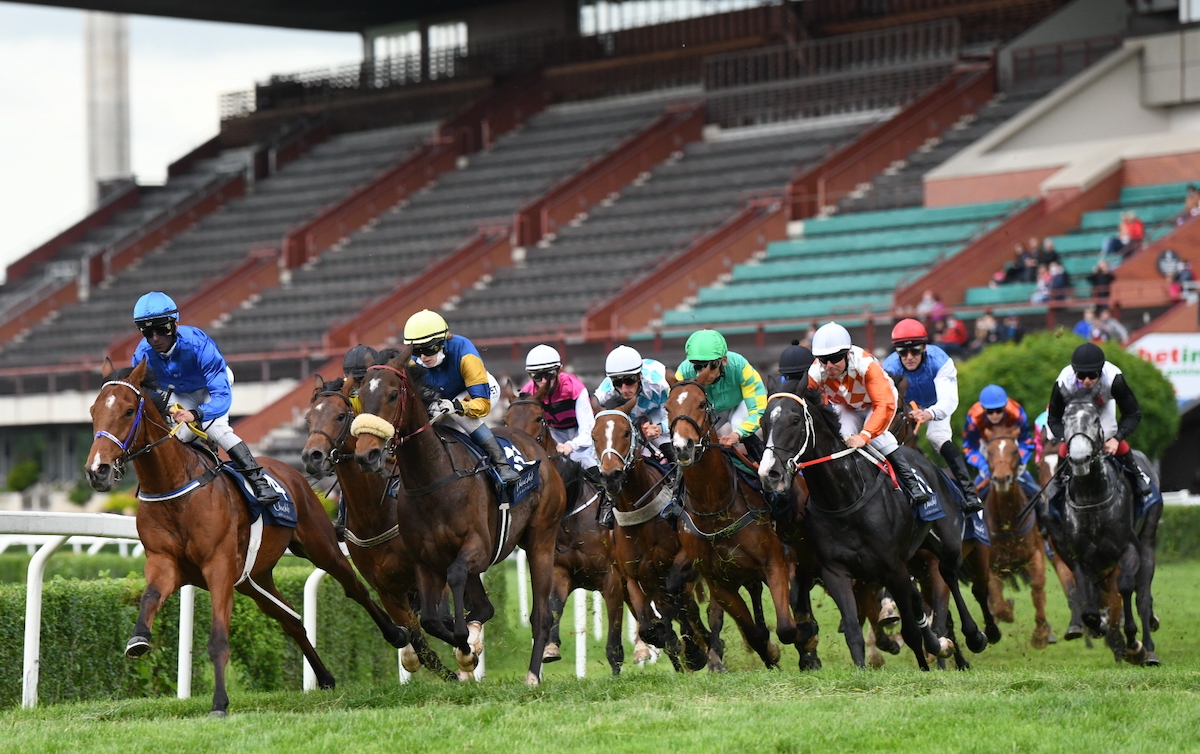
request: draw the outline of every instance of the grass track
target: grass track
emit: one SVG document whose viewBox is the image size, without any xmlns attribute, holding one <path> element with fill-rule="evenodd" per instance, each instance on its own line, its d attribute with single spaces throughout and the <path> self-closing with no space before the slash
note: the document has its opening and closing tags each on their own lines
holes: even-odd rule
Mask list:
<svg viewBox="0 0 1200 754">
<path fill-rule="evenodd" d="M 194 751 L 479 752 L 649 751 L 717 752 L 882 751 L 1200 751 L 1200 607 L 1192 600 L 1200 575 L 1200 562 L 1161 566 L 1156 581 L 1156 609 L 1164 623 L 1155 637 L 1164 666 L 1154 670 L 1114 664 L 1108 649 L 1064 642 L 1040 652 L 1027 645 L 1032 622 L 1027 590 L 1016 594 L 1018 623 L 1005 625 L 1005 640 L 972 659 L 973 671 L 920 674 L 908 650 L 879 671 L 852 671 L 832 613 L 832 601 L 821 595 L 823 671 L 803 675 L 795 669 L 795 650 L 785 649 L 785 670 L 768 673 L 728 633 L 730 674 L 675 676 L 665 661 L 645 668 L 628 667 L 619 679 L 606 675 L 597 643 L 593 641 L 588 680 L 571 677 L 570 646 L 564 647 L 565 661 L 548 667 L 546 684 L 534 691 L 520 683 L 522 661 L 490 662 L 490 677 L 485 684 L 440 684 L 421 674 L 408 686 L 362 685 L 315 693 L 233 694 L 229 719 L 208 720 L 209 699 L 94 702 L 0 712 L 0 751 L 94 751 L 131 752 Z M 1061 633 L 1067 608 L 1055 578 L 1050 577 L 1050 620 Z"/>
</svg>

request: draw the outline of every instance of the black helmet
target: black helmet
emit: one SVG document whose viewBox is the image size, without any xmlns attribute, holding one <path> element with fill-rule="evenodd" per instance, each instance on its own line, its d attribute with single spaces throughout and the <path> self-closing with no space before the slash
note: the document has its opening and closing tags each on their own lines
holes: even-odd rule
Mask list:
<svg viewBox="0 0 1200 754">
<path fill-rule="evenodd" d="M 798 340 L 793 340 L 790 346 L 782 352 L 779 363 L 779 371 L 781 375 L 791 378 L 797 378 L 807 373 L 814 360 L 814 355 L 810 349 L 801 345 Z"/>
<path fill-rule="evenodd" d="M 373 364 L 377 357 L 377 352 L 372 348 L 362 344 L 358 344 L 349 350 L 346 354 L 343 361 L 343 374 L 358 379 L 364 378 L 367 370 L 367 359 L 369 355 Z"/>
<path fill-rule="evenodd" d="M 1080 345 L 1074 350 L 1071 361 L 1071 365 L 1075 372 L 1095 373 L 1102 371 L 1106 361 L 1105 353 L 1097 344 L 1088 342 Z"/>
</svg>

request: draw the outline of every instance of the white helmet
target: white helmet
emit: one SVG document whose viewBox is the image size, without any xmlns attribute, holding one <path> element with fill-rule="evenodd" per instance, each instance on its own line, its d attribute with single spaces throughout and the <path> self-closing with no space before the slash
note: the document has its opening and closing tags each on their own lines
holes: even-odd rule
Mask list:
<svg viewBox="0 0 1200 754">
<path fill-rule="evenodd" d="M 606 375 L 610 377 L 621 375 L 633 375 L 640 374 L 643 364 L 642 358 L 637 350 L 625 345 L 621 345 L 616 348 L 606 357 L 605 368 Z"/>
<path fill-rule="evenodd" d="M 833 322 L 829 322 L 819 328 L 813 336 L 811 349 L 814 356 L 825 356 L 835 354 L 850 349 L 852 344 L 850 335 L 844 326 Z"/>
<path fill-rule="evenodd" d="M 532 372 L 554 369 L 562 369 L 562 360 L 560 354 L 555 348 L 544 344 L 538 344 L 528 354 L 526 360 L 526 370 Z"/>
</svg>

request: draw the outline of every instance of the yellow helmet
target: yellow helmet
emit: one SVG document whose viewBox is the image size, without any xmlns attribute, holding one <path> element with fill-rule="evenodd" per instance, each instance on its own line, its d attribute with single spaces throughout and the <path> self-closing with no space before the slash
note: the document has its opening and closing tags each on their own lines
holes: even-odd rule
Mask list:
<svg viewBox="0 0 1200 754">
<path fill-rule="evenodd" d="M 412 315 L 406 322 L 403 333 L 403 342 L 407 345 L 421 345 L 437 340 L 445 339 L 448 335 L 448 325 L 441 315 L 428 309 L 424 309 Z"/>
</svg>

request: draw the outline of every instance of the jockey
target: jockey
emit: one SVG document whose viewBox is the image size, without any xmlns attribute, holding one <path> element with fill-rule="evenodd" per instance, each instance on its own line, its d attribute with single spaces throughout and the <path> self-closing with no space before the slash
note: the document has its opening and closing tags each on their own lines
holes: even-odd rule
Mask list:
<svg viewBox="0 0 1200 754">
<path fill-rule="evenodd" d="M 982 389 L 977 402 L 969 409 L 963 434 L 967 461 L 979 471 L 978 481 L 989 479 L 991 475 L 983 446 L 986 433 L 989 437 L 998 429 L 1008 434 L 1015 434 L 1020 458 L 1020 469 L 1017 480 L 1030 500 L 1041 490 L 1027 467 L 1035 451 L 1035 444 L 1026 413 L 1019 403 L 1008 397 L 1002 386 L 991 384 Z"/>
<path fill-rule="evenodd" d="M 593 393 L 600 406 L 622 405 L 636 396 L 637 400 L 631 413 L 631 420 L 640 430 L 647 443 L 655 447 L 670 462 L 674 461 L 674 451 L 670 441 L 665 404 L 670 390 L 666 377 L 666 367 L 658 361 L 642 358 L 639 352 L 628 346 L 620 345 L 607 355 L 605 363 L 606 378 Z M 614 520 L 612 510 L 614 501 L 602 495 L 598 517 L 599 524 L 611 530 Z"/>
<path fill-rule="evenodd" d="M 902 454 L 895 451 L 900 447 L 889 429 L 895 414 L 898 399 L 895 386 L 876 359 L 860 347 L 853 346 L 849 332 L 840 324 L 829 322 L 818 329 L 813 338 L 812 350 L 817 360 L 809 370 L 809 386 L 822 391 L 839 417 L 847 448 L 862 448 L 868 443 L 890 461 L 913 502 L 919 504 L 927 502 L 930 496 Z"/>
<path fill-rule="evenodd" d="M 815 359 L 814 355 L 810 349 L 800 344 L 799 340 L 793 340 L 790 346 L 783 351 L 779 360 L 779 372 L 785 382 L 805 379 Z"/>
<path fill-rule="evenodd" d="M 188 424 L 195 423 L 214 442 L 227 452 L 232 463 L 251 485 L 259 501 L 267 506 L 279 501 L 279 495 L 266 479 L 248 447 L 233 431 L 229 424 L 228 413 L 231 406 L 233 375 L 215 342 L 199 328 L 178 324 L 178 308 L 170 297 L 160 292 L 150 292 L 138 299 L 133 311 L 134 323 L 144 337 L 135 350 L 131 362 L 135 366 L 145 359 L 161 387 L 171 391 L 179 406 L 171 411 L 171 418 L 181 426 L 174 436 L 181 441 L 190 442 L 199 437 Z"/>
<path fill-rule="evenodd" d="M 562 370 L 563 363 L 559 352 L 551 346 L 540 344 L 531 349 L 526 358 L 526 367 L 531 379 L 521 391 L 533 396 L 542 384 L 548 382 L 547 396 L 543 403 L 546 423 L 557 446 L 557 451 L 581 465 L 589 478 L 598 483 L 600 478 L 594 470 L 598 464 L 592 444 L 592 435 L 595 419 L 588 391 L 579 378 L 573 374 Z"/>
<path fill-rule="evenodd" d="M 893 351 L 883 363 L 883 368 L 898 386 L 902 379 L 907 380 L 906 393 L 901 398 L 902 404 L 915 403 L 917 408 L 911 412 L 911 418 L 924 423 L 929 444 L 943 457 L 958 483 L 965 498 L 964 513 L 973 514 L 984 508 L 974 484 L 974 475 L 970 471 L 961 449 L 953 439 L 950 419 L 958 406 L 957 371 L 954 362 L 940 346 L 929 344 L 926 329 L 919 321 L 909 318 L 897 322 L 892 332 Z"/>
<path fill-rule="evenodd" d="M 378 355 L 375 349 L 362 344 L 358 344 L 349 350 L 344 357 L 343 364 L 343 375 L 345 381 L 355 383 L 351 395 L 351 402 L 356 414 L 361 412 L 361 402 L 357 389 L 366 375 L 368 356 L 372 364 L 376 363 Z"/>
<path fill-rule="evenodd" d="M 744 444 L 750 461 L 760 461 L 765 449 L 764 441 L 757 434 L 767 401 L 766 389 L 760 375 L 743 356 L 728 350 L 725 338 L 718 331 L 706 329 L 693 333 L 685 343 L 685 358 L 676 371 L 677 380 L 693 380 L 703 386 L 708 400 L 714 413 L 714 425 L 721 445 L 729 449 L 740 442 Z"/>
<path fill-rule="evenodd" d="M 1074 350 L 1070 364 L 1061 371 L 1054 385 L 1048 409 L 1047 425 L 1055 437 L 1065 438 L 1063 419 L 1066 404 L 1073 400 L 1086 399 L 1093 400 L 1100 409 L 1100 420 L 1104 438 L 1104 452 L 1116 457 L 1126 471 L 1135 482 L 1137 494 L 1143 498 L 1154 492 L 1150 479 L 1138 465 L 1126 440 L 1136 429 L 1141 419 L 1140 408 L 1136 397 L 1126 382 L 1121 369 L 1106 360 L 1103 350 L 1095 343 L 1083 343 Z M 1060 455 L 1065 456 L 1068 444 L 1064 442 L 1060 447 Z M 1116 416 L 1119 407 L 1121 415 L 1119 423 Z M 1056 492 L 1066 488 L 1061 484 Z"/>
<path fill-rule="evenodd" d="M 450 334 L 445 319 L 437 313 L 427 309 L 414 313 L 406 322 L 403 333 L 403 342 L 412 347 L 412 360 L 426 369 L 426 383 L 440 395 L 428 408 L 434 420 L 452 421 L 484 451 L 505 484 L 516 482 L 519 477 L 496 440 L 490 428 L 483 420 L 490 412 L 495 389 L 475 345 L 464 336 Z"/>
</svg>

